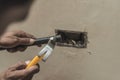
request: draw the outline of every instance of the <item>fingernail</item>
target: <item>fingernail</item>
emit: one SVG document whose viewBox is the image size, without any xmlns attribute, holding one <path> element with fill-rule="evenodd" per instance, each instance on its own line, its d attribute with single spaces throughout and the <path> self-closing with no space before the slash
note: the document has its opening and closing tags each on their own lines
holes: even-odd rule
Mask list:
<svg viewBox="0 0 120 80">
<path fill-rule="evenodd" d="M 26 64 L 29 64 L 31 62 L 29 61 L 25 61 Z"/>
<path fill-rule="evenodd" d="M 33 44 L 35 41 L 35 39 L 30 39 L 30 44 Z"/>
</svg>

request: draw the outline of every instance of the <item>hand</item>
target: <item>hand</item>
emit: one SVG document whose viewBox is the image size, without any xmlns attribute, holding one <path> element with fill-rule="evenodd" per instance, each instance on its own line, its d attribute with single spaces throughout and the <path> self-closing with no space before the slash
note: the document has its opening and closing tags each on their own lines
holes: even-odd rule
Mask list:
<svg viewBox="0 0 120 80">
<path fill-rule="evenodd" d="M 35 40 L 34 41 L 35 37 L 34 36 L 23 31 L 12 31 L 10 32 L 6 32 L 0 39 L 0 46 L 3 48 L 9 48 L 7 50 L 10 52 L 23 51 L 27 48 L 26 46 L 18 47 L 16 46 L 23 45 L 29 45 L 33 44 Z"/>
<path fill-rule="evenodd" d="M 26 68 L 26 63 L 22 62 L 20 62 L 10 67 L 5 71 L 0 74 L 0 80 L 32 80 L 32 78 L 34 75 L 35 74 L 39 72 L 39 66 L 37 65 L 35 65 L 28 69 L 24 69 Z"/>
</svg>

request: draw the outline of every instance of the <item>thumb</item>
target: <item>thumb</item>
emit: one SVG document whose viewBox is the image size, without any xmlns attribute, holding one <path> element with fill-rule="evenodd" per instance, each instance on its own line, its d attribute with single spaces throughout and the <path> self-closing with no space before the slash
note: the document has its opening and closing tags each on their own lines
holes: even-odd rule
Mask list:
<svg viewBox="0 0 120 80">
<path fill-rule="evenodd" d="M 34 39 L 30 38 L 19 38 L 19 45 L 30 45 L 34 43 L 36 41 Z"/>
</svg>

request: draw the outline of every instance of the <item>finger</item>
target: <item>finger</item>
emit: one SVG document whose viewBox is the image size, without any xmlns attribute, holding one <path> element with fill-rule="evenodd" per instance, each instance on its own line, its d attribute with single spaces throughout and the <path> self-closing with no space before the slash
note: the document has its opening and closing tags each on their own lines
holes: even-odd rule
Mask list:
<svg viewBox="0 0 120 80">
<path fill-rule="evenodd" d="M 34 36 L 30 34 L 23 31 L 15 31 L 13 32 L 15 36 L 21 37 L 34 38 L 36 38 Z"/>
<path fill-rule="evenodd" d="M 23 46 L 21 47 L 17 47 L 17 51 L 23 52 L 24 51 L 27 49 L 27 46 Z"/>
<path fill-rule="evenodd" d="M 25 69 L 27 65 L 25 62 L 18 62 L 18 63 L 8 68 L 8 70 L 14 71 L 17 70 Z"/>
<path fill-rule="evenodd" d="M 28 69 L 26 69 L 26 73 L 30 74 L 34 74 L 39 72 L 40 70 L 40 66 L 37 65 L 39 64 L 35 65 L 31 67 Z"/>
<path fill-rule="evenodd" d="M 19 47 L 9 48 L 7 50 L 8 52 L 13 53 L 17 52 L 18 51 L 22 52 L 26 50 L 27 48 L 27 46 L 19 46 L 21 47 L 17 46 Z"/>
<path fill-rule="evenodd" d="M 30 75 L 33 75 L 39 72 L 39 69 L 37 65 L 36 65 L 34 66 L 33 66 L 30 68 L 29 69 L 17 70 L 13 72 L 15 74 L 12 76 L 15 76 L 19 78 L 21 78 L 22 76 L 22 78 L 26 77 Z"/>
<path fill-rule="evenodd" d="M 36 41 L 34 39 L 28 38 L 19 38 L 19 45 L 30 45 L 34 43 Z"/>
<path fill-rule="evenodd" d="M 7 51 L 11 53 L 14 53 L 18 51 L 16 48 L 8 48 Z"/>
<path fill-rule="evenodd" d="M 5 37 L 1 38 L 0 43 L 1 46 L 7 48 L 9 48 L 14 47 L 18 45 L 19 38 L 18 38 L 14 36 L 6 36 L 8 37 L 3 38 Z"/>
</svg>

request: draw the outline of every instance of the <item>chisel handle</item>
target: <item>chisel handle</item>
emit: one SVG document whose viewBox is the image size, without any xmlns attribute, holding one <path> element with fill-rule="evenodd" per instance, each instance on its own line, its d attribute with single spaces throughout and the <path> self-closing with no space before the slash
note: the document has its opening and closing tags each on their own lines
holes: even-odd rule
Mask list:
<svg viewBox="0 0 120 80">
<path fill-rule="evenodd" d="M 43 57 L 41 56 L 35 56 L 31 62 L 29 63 L 28 64 L 26 68 L 26 69 L 31 68 L 29 67 L 36 65 L 40 60 L 41 62 Z"/>
</svg>

